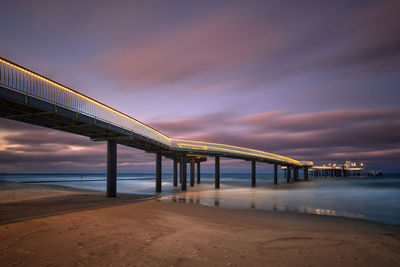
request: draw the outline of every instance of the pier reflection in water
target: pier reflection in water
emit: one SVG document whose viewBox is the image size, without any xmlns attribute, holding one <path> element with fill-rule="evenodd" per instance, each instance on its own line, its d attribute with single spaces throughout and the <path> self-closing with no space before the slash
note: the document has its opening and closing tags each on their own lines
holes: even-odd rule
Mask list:
<svg viewBox="0 0 400 267">
<path fill-rule="evenodd" d="M 221 174 L 221 188 L 217 190 L 214 187 L 214 175 L 205 173 L 202 176 L 202 183 L 188 188 L 188 192 L 182 192 L 179 187 L 174 187 L 172 183 L 172 174 L 165 173 L 163 179 L 163 192 L 161 201 L 169 201 L 179 203 L 188 203 L 199 204 L 223 208 L 230 208 L 268 210 L 288 212 L 295 212 L 367 219 L 391 224 L 400 225 L 400 175 L 394 174 L 385 174 L 381 177 L 362 176 L 341 178 L 322 178 L 314 179 L 309 182 L 301 182 L 286 184 L 284 179 L 280 177 L 278 186 L 273 185 L 273 174 L 257 174 L 257 188 L 250 187 L 249 175 L 243 174 Z M 0 180 L 19 182 L 36 182 L 61 185 L 77 188 L 96 190 L 104 190 L 105 186 L 104 176 L 96 174 L 84 174 L 84 180 L 80 174 L 1 174 Z M 119 174 L 118 191 L 125 193 L 154 194 L 154 174 Z"/>
<path fill-rule="evenodd" d="M 332 178 L 315 180 L 307 183 L 283 184 L 276 186 L 265 184 L 254 188 L 240 184 L 232 183 L 221 184 L 221 189 L 215 190 L 211 183 L 204 183 L 191 188 L 187 192 L 175 191 L 173 195 L 165 194 L 161 201 L 193 203 L 224 208 L 243 209 L 252 209 L 302 213 L 346 217 L 372 220 L 392 224 L 400 225 L 400 175 L 385 176 L 381 179 L 368 177 Z"/>
<path fill-rule="evenodd" d="M 310 206 L 296 205 L 289 205 L 265 203 L 262 199 L 255 198 L 253 193 L 248 200 L 248 196 L 242 195 L 240 199 L 236 198 L 237 201 L 244 201 L 240 204 L 230 201 L 232 199 L 226 197 L 225 193 L 219 194 L 218 193 L 212 194 L 207 194 L 207 191 L 194 191 L 186 193 L 183 193 L 176 195 L 162 197 L 160 201 L 170 201 L 176 203 L 193 203 L 217 207 L 225 208 L 248 209 L 255 209 L 277 211 L 285 212 L 313 214 L 322 215 L 339 216 L 353 218 L 365 219 L 364 214 L 331 209 L 315 208 Z M 230 189 L 226 191 L 231 191 L 234 189 Z M 228 194 L 233 192 L 225 192 Z"/>
</svg>

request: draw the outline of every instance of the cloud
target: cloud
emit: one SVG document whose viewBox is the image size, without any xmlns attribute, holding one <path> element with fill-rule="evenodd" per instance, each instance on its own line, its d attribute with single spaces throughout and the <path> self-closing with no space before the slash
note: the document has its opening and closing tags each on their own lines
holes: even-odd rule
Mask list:
<svg viewBox="0 0 400 267">
<path fill-rule="evenodd" d="M 234 113 L 220 112 L 176 120 L 154 121 L 151 125 L 171 136 L 204 141 L 216 142 L 252 148 L 289 156 L 301 160 L 309 160 L 317 162 L 342 161 L 349 159 L 362 161 L 371 164 L 386 163 L 396 167 L 400 159 L 400 126 L 398 122 L 400 117 L 400 108 L 381 108 L 379 109 L 346 109 L 298 114 L 290 114 L 281 110 L 255 114 L 241 117 Z M 106 147 L 104 142 L 92 142 L 88 138 L 62 132 L 29 125 L 1 120 L 2 133 L 0 137 L 0 162 L 5 170 L 35 169 L 68 170 L 105 170 L 106 154 Z M 118 146 L 118 161 L 122 170 L 151 170 L 154 163 L 154 155 L 123 146 Z M 232 161 L 227 161 L 228 166 L 237 168 L 245 165 Z"/>
<path fill-rule="evenodd" d="M 202 1 L 198 3 L 181 1 L 143 1 L 122 1 L 117 4 L 102 0 L 94 6 L 89 3 L 70 4 L 44 1 L 45 5 L 24 1 L 29 8 L 21 10 L 19 1 L 10 1 L 2 6 L 4 13 L 1 18 L 7 38 L 0 43 L 7 57 L 67 84 L 130 114 L 141 114 L 143 120 L 160 115 L 168 120 L 152 120 L 149 124 L 171 136 L 226 143 L 265 150 L 307 160 L 336 160 L 356 157 L 374 162 L 389 162 L 394 166 L 398 165 L 399 127 L 399 108 L 385 108 L 397 105 L 400 62 L 400 25 L 398 21 L 400 2 L 395 0 L 369 1 L 295 1 L 289 5 L 281 1 Z M 57 168 L 104 168 L 105 143 L 95 143 L 86 138 L 11 121 L 0 120 L 0 150 L 4 169 Z M 119 161 L 124 168 L 143 166 L 154 161 L 154 156 L 121 147 Z M 33 45 L 22 47 L 25 39 L 33 40 Z M 54 23 L 48 23 L 49 17 L 42 14 L 50 14 Z M 327 111 L 310 111 L 332 109 Z"/>
<path fill-rule="evenodd" d="M 164 121 L 158 121 L 148 122 L 149 125 L 158 130 L 165 133 L 169 136 L 177 138 L 179 137 L 183 138 L 184 136 L 196 134 L 203 131 L 211 131 L 216 128 L 221 127 L 228 126 L 231 124 L 230 120 L 234 118 L 232 112 L 217 112 L 215 113 L 208 113 L 200 116 L 188 118 L 184 118 Z"/>
<path fill-rule="evenodd" d="M 361 74 L 399 69 L 400 44 L 399 27 L 397 16 L 400 6 L 398 1 L 383 1 L 374 3 L 350 4 L 346 1 L 333 3 L 313 1 L 312 8 L 305 9 L 303 4 L 294 4 L 289 7 L 285 4 L 260 2 L 251 7 L 246 4 L 236 2 L 223 8 L 215 8 L 178 26 L 168 28 L 163 32 L 141 38 L 139 43 L 133 36 L 120 44 L 116 44 L 95 57 L 90 65 L 104 77 L 118 84 L 118 88 L 133 90 L 179 90 L 187 92 L 201 88 L 213 88 L 213 90 L 223 90 L 223 86 L 211 86 L 215 84 L 227 84 L 231 89 L 244 90 L 254 90 L 254 88 L 301 75 L 313 75 L 314 83 L 326 78 L 322 72 L 335 76 L 348 77 L 356 73 Z M 186 85 L 176 88 L 176 84 Z"/>
<path fill-rule="evenodd" d="M 283 111 L 274 111 L 256 114 L 240 118 L 235 122 L 250 126 L 253 130 L 258 132 L 267 131 L 281 131 L 288 132 L 297 131 L 324 130 L 351 125 L 369 123 L 377 121 L 385 122 L 389 125 L 396 124 L 396 119 L 400 117 L 400 108 L 386 108 L 382 109 L 345 109 L 299 114 L 287 114 Z"/>
<path fill-rule="evenodd" d="M 207 80 L 215 81 L 220 75 L 233 77 L 228 73 L 250 68 L 257 60 L 264 59 L 276 51 L 285 37 L 280 25 L 272 25 L 264 14 L 251 12 L 245 8 L 236 7 L 218 8 L 199 19 L 195 19 L 145 40 L 138 44 L 135 39 L 113 47 L 97 57 L 93 62 L 93 67 L 127 87 L 135 87 L 139 89 L 144 85 L 148 88 L 177 83 L 198 77 L 208 77 Z"/>
<path fill-rule="evenodd" d="M 104 172 L 106 167 L 106 147 L 105 142 L 94 142 L 89 140 L 89 138 L 60 131 L 53 130 L 24 123 L 0 119 L 0 165 L 3 171 L 23 171 L 27 172 L 38 171 L 89 171 Z M 118 145 L 118 156 L 119 170 L 148 170 L 148 165 L 153 164 L 155 157 L 142 151 Z"/>
<path fill-rule="evenodd" d="M 349 159 L 367 161 L 371 163 L 386 161 L 395 166 L 400 158 L 397 150 L 400 146 L 400 125 L 397 120 L 400 116 L 400 108 L 382 108 L 378 109 L 345 109 L 297 114 L 290 114 L 281 110 L 255 114 L 243 117 L 230 117 L 226 120 L 222 119 L 218 122 L 212 120 L 207 124 L 203 117 L 185 119 L 171 122 L 175 129 L 182 129 L 182 133 L 178 130 L 173 132 L 187 139 L 215 142 L 253 148 L 289 156 L 300 160 L 323 161 L 342 161 Z M 200 125 L 199 129 L 195 131 L 184 131 L 192 125 Z M 168 125 L 170 121 L 164 121 L 161 125 Z M 372 155 L 376 155 L 375 159 Z"/>
</svg>

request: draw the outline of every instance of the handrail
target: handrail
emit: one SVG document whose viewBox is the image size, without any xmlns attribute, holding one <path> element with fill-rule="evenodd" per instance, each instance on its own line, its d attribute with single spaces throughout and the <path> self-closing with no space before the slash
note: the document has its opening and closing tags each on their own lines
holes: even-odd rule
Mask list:
<svg viewBox="0 0 400 267">
<path fill-rule="evenodd" d="M 199 151 L 213 153 L 219 153 L 251 157 L 263 158 L 289 164 L 312 166 L 312 162 L 302 162 L 283 156 L 263 151 L 247 148 L 223 144 L 190 140 L 174 139 L 123 113 L 118 111 L 87 96 L 63 85 L 5 59 L 0 56 L 0 84 L 21 92 L 25 94 L 68 109 L 109 123 L 159 142 L 173 149 L 180 149 L 184 148 L 194 151 Z"/>
<path fill-rule="evenodd" d="M 177 147 L 183 149 L 191 149 L 199 151 L 207 152 L 222 153 L 226 153 L 246 155 L 246 156 L 263 158 L 275 160 L 276 161 L 285 162 L 297 165 L 308 165 L 308 161 L 306 164 L 302 164 L 302 162 L 283 156 L 272 153 L 267 152 L 254 149 L 247 148 L 236 146 L 218 143 L 188 140 L 178 139 L 171 138 L 172 143 L 170 144 L 174 147 Z"/>
<path fill-rule="evenodd" d="M 116 110 L 85 95 L 36 73 L 5 59 L 0 56 L 0 83 L 16 90 L 24 92 L 26 94 L 66 108 L 80 113 L 112 123 L 126 129 L 164 144 L 170 146 L 170 140 L 168 136 L 123 113 Z"/>
</svg>

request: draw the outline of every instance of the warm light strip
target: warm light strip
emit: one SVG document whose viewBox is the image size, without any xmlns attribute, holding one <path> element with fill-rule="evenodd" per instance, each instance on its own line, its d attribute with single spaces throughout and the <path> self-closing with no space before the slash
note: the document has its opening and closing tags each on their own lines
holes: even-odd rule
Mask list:
<svg viewBox="0 0 400 267">
<path fill-rule="evenodd" d="M 268 155 L 262 155 L 254 153 L 246 152 L 246 151 L 224 148 L 208 146 L 205 145 L 203 146 L 191 144 L 186 144 L 178 143 L 178 147 L 183 148 L 197 150 L 207 150 L 218 151 L 223 152 L 221 151 L 239 154 L 243 154 L 253 156 L 271 159 L 272 157 Z M 260 152 L 265 154 L 267 153 L 272 155 L 276 157 L 275 160 L 283 160 L 283 159 L 291 161 L 293 163 L 301 165 L 306 165 L 302 163 L 293 159 L 292 159 L 278 155 L 266 152 L 260 151 Z M 236 147 L 236 148 L 245 149 L 243 150 L 258 151 L 241 147 Z M 221 145 L 223 144 L 213 143 L 209 143 L 207 144 L 212 144 Z M 226 145 L 226 146 L 235 148 L 235 147 L 235 146 Z M 206 144 L 208 143 L 206 142 L 200 142 L 198 143 Z M 197 141 L 193 141 L 191 142 L 195 142 Z M 185 140 L 188 141 L 190 140 Z"/>
<path fill-rule="evenodd" d="M 164 137 L 169 139 L 170 138 L 166 135 L 150 127 L 131 117 L 110 107 L 99 102 L 80 93 L 76 91 L 62 85 L 54 82 L 48 79 L 33 72 L 15 65 L 1 58 L 0 57 L 0 62 L 2 62 L 11 66 L 21 71 L 23 71 L 35 77 L 61 88 L 85 99 L 95 104 L 105 108 L 113 112 L 123 116 L 141 125 L 150 130 L 163 136 Z"/>
<path fill-rule="evenodd" d="M 224 144 L 219 143 L 207 142 L 201 141 L 197 141 L 181 139 L 174 139 L 172 138 L 171 140 L 179 142 L 180 141 L 189 142 L 200 143 L 206 145 L 208 144 L 221 145 L 229 147 L 238 149 L 242 149 L 252 151 L 257 153 L 270 154 L 268 155 L 279 157 L 279 158 L 287 160 L 297 162 L 299 165 L 300 163 L 300 162 L 296 160 L 283 156 L 268 152 L 258 150 L 254 149 L 247 148 L 236 146 Z M 247 152 L 242 152 L 245 153 Z"/>
<path fill-rule="evenodd" d="M 65 90 L 73 94 L 83 98 L 97 105 L 124 117 L 134 122 L 139 124 L 147 129 L 152 131 L 164 137 L 169 141 L 182 141 L 196 143 L 207 144 L 211 144 L 225 146 L 233 148 L 233 149 L 222 148 L 214 147 L 209 147 L 217 151 L 223 151 L 260 157 L 278 160 L 285 160 L 299 165 L 303 165 L 302 163 L 296 160 L 283 156 L 263 151 L 247 148 L 236 146 L 216 143 L 199 141 L 188 140 L 180 139 L 173 139 L 162 133 L 133 118 L 108 106 L 101 103 L 74 90 L 60 84 L 52 81 L 44 77 L 24 68 L 18 66 L 1 58 L 0 57 L 0 62 L 1 62 L 35 77 L 46 82 Z M 256 152 L 254 153 L 246 152 L 241 150 L 246 150 Z M 260 153 L 264 155 L 262 155 L 255 153 Z M 238 149 L 240 150 L 233 150 Z"/>
<path fill-rule="evenodd" d="M 310 168 L 313 170 L 331 170 L 335 169 L 340 170 L 344 169 L 345 170 L 363 170 L 363 168 L 353 168 L 341 167 L 335 166 L 337 167 L 321 166 L 314 166 Z"/>
<path fill-rule="evenodd" d="M 247 152 L 234 150 L 232 149 L 221 148 L 215 147 L 209 147 L 210 149 L 218 151 L 232 152 L 238 154 L 243 154 L 253 156 L 267 158 L 271 159 L 271 158 L 265 155 L 263 155 Z M 290 159 L 293 163 L 299 164 L 301 163 L 295 160 L 291 159 Z M 279 155 L 277 155 L 278 157 L 278 159 L 274 158 L 276 160 L 280 160 L 279 157 Z"/>
<path fill-rule="evenodd" d="M 338 169 L 343 169 L 343 167 L 339 167 L 337 166 L 335 167 L 331 166 L 333 167 L 325 166 L 314 166 L 311 168 L 316 169 L 326 169 L 333 170 L 331 169 L 336 169 L 340 170 Z"/>
</svg>

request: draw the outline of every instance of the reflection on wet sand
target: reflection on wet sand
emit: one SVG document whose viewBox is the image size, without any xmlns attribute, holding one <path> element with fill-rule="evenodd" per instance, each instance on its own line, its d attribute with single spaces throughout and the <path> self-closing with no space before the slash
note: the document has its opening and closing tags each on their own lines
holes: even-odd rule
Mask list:
<svg viewBox="0 0 400 267">
<path fill-rule="evenodd" d="M 321 215 L 340 216 L 363 219 L 365 217 L 361 214 L 331 209 L 317 208 L 310 206 L 303 205 L 283 204 L 283 200 L 275 195 L 271 196 L 267 195 L 272 193 L 265 189 L 252 189 L 234 188 L 214 190 L 205 190 L 202 187 L 202 190 L 184 192 L 180 192 L 176 194 L 162 197 L 161 201 L 169 201 L 179 203 L 193 203 L 224 208 L 254 209 L 287 212 L 314 214 Z"/>
</svg>

